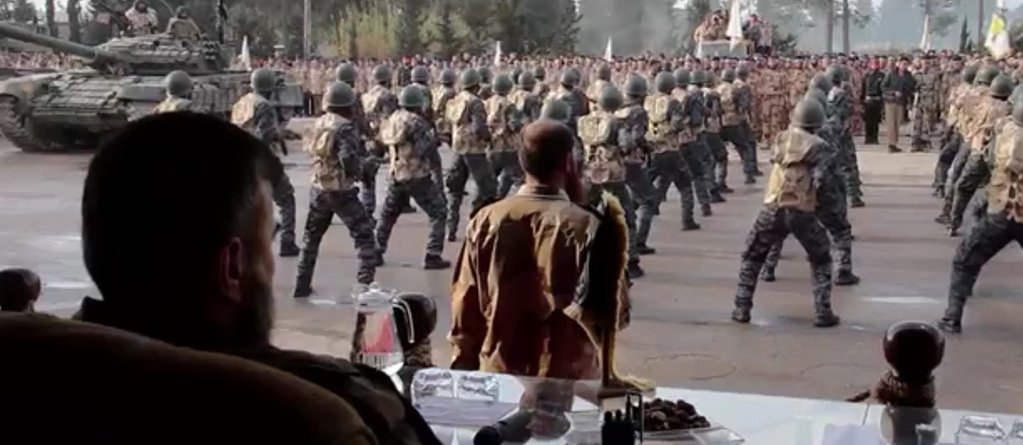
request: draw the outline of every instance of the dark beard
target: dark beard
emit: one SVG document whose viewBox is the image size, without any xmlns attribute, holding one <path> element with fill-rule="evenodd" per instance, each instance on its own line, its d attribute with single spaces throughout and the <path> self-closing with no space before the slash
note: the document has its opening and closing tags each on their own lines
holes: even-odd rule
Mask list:
<svg viewBox="0 0 1023 445">
<path fill-rule="evenodd" d="M 237 340 L 243 344 L 255 346 L 269 345 L 273 327 L 274 313 L 273 289 L 272 284 L 253 273 L 249 273 L 242 281 L 243 306 L 236 325 Z"/>
</svg>

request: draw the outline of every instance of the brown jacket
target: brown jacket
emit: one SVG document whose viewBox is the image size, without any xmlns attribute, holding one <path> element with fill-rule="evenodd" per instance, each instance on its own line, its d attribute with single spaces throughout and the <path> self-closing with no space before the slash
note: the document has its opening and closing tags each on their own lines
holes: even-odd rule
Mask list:
<svg viewBox="0 0 1023 445">
<path fill-rule="evenodd" d="M 481 209 L 470 221 L 454 277 L 452 296 L 453 325 L 450 334 L 453 350 L 452 368 L 567 379 L 594 379 L 600 376 L 597 345 L 580 321 L 588 315 L 579 309 L 579 296 L 586 291 L 590 248 L 602 219 L 597 214 L 573 203 L 562 193 L 540 187 L 525 186 L 518 194 Z"/>
</svg>

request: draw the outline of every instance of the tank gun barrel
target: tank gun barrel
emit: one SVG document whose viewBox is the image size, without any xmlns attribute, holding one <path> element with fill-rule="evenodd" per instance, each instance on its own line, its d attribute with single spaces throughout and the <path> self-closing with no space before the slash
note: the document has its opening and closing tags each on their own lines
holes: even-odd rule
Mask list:
<svg viewBox="0 0 1023 445">
<path fill-rule="evenodd" d="M 0 36 L 9 38 L 15 40 L 34 44 L 88 59 L 93 62 L 115 62 L 123 60 L 118 55 L 101 49 L 80 44 L 46 35 L 38 34 L 7 23 L 0 22 Z"/>
</svg>

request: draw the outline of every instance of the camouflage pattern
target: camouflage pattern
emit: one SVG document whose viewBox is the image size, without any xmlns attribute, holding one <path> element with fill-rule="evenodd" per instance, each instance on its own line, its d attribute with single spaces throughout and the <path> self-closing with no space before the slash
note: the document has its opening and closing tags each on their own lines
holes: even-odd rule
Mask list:
<svg viewBox="0 0 1023 445">
<path fill-rule="evenodd" d="M 713 188 L 712 182 L 706 168 L 706 159 L 703 155 L 707 152 L 703 135 L 706 111 L 704 104 L 704 97 L 698 88 L 692 86 L 681 91 L 677 90 L 673 95 L 683 104 L 684 123 L 688 129 L 680 133 L 680 151 L 683 161 L 693 181 L 692 188 L 705 216 L 709 213 L 711 199 L 710 192 Z"/>
<path fill-rule="evenodd" d="M 413 199 L 428 216 L 430 229 L 427 240 L 426 252 L 427 256 L 439 257 L 443 252 L 444 232 L 447 221 L 447 212 L 440 184 L 433 181 L 430 155 L 439 144 L 431 124 L 421 116 L 406 110 L 399 110 L 390 116 L 381 132 L 381 140 L 388 148 L 390 160 L 389 176 L 390 180 L 376 231 L 376 240 L 381 256 L 386 252 L 393 227 L 409 199 Z"/>
<path fill-rule="evenodd" d="M 846 184 L 846 194 L 852 204 L 857 205 L 862 204 L 862 185 L 858 165 L 858 160 L 850 126 L 850 120 L 853 115 L 853 99 L 846 87 L 842 86 L 833 86 L 828 95 L 828 118 L 832 123 L 834 129 L 837 133 L 838 141 L 837 151 L 838 155 L 836 162 Z"/>
<path fill-rule="evenodd" d="M 706 173 L 710 176 L 706 179 L 711 183 L 710 193 L 713 202 L 725 202 L 721 194 L 721 189 L 727 189 L 727 176 L 728 162 L 727 151 L 721 136 L 724 112 L 721 99 L 716 87 L 704 87 L 702 91 L 704 96 L 706 116 L 706 123 L 704 135 L 704 141 L 706 149 L 705 162 Z"/>
<path fill-rule="evenodd" d="M 190 99 L 170 96 L 167 96 L 154 110 L 154 114 L 159 114 L 163 113 L 187 111 L 200 112 L 198 108 Z"/>
<path fill-rule="evenodd" d="M 730 83 L 723 83 L 718 87 L 717 92 L 721 100 L 722 118 L 722 127 L 720 133 L 721 140 L 732 144 L 740 158 L 748 184 L 755 182 L 754 175 L 756 171 L 755 148 L 755 143 L 751 138 L 751 131 L 749 127 L 749 118 L 752 108 L 752 91 L 749 85 L 740 80 L 736 80 Z M 726 177 L 718 177 L 718 187 L 727 188 Z M 727 156 L 721 173 L 727 174 Z"/>
<path fill-rule="evenodd" d="M 760 140 L 765 141 L 772 141 L 775 135 L 786 129 L 788 113 L 792 105 L 790 102 L 791 98 L 789 93 L 792 79 L 789 79 L 786 72 L 777 67 L 769 67 L 759 71 L 759 77 L 756 83 L 757 87 L 757 97 L 762 99 L 759 104 L 760 126 L 761 131 Z M 801 98 L 802 91 L 798 94 Z M 801 89 L 803 84 L 799 84 Z"/>
<path fill-rule="evenodd" d="M 491 139 L 491 135 L 487 123 L 487 114 L 485 105 L 477 96 L 468 91 L 462 91 L 445 104 L 445 118 L 452 127 L 452 149 L 457 154 L 484 154 Z"/>
<path fill-rule="evenodd" d="M 433 89 L 431 96 L 431 101 L 433 108 L 433 114 L 435 117 L 435 128 L 441 141 L 451 144 L 451 124 L 446 118 L 446 107 L 448 102 L 457 94 L 454 88 L 447 86 L 439 86 Z"/>
<path fill-rule="evenodd" d="M 978 188 L 986 181 L 985 154 L 991 150 L 986 150 L 996 133 L 996 124 L 1003 128 L 1010 119 L 1011 105 L 1005 100 L 988 96 L 983 99 L 973 113 L 970 121 L 971 129 L 967 142 L 969 148 L 965 156 L 960 156 L 959 160 L 966 159 L 962 164 L 963 168 L 959 175 L 955 178 L 954 191 L 951 195 L 951 204 L 949 216 L 949 224 L 950 234 L 955 235 L 962 224 L 962 220 L 969 203 L 973 200 Z M 967 175 L 978 175 L 980 179 L 971 178 Z"/>
<path fill-rule="evenodd" d="M 790 233 L 796 237 L 806 250 L 811 266 L 811 279 L 818 326 L 831 326 L 838 322 L 831 309 L 831 265 L 830 242 L 816 215 L 818 188 L 827 168 L 826 142 L 815 136 L 800 129 L 793 128 L 777 136 L 772 161 L 774 165 L 765 195 L 765 204 L 757 218 L 747 239 L 740 270 L 733 317 L 736 321 L 748 322 L 758 278 L 769 251 L 773 245 L 780 242 Z"/>
<path fill-rule="evenodd" d="M 650 176 L 655 177 L 652 214 L 659 215 L 659 207 L 666 200 L 667 190 L 674 184 L 681 197 L 681 205 L 683 229 L 690 230 L 699 228 L 693 216 L 694 199 L 692 189 L 693 178 L 679 153 L 681 134 L 691 130 L 687 124 L 684 106 L 674 96 L 656 93 L 646 99 L 645 107 L 650 118 L 649 128 L 647 132 L 647 139 L 651 146 L 652 156 L 649 164 Z M 645 247 L 652 224 L 640 222 L 637 227 L 637 244 Z"/>
<path fill-rule="evenodd" d="M 336 214 L 347 227 L 358 249 L 359 263 L 357 278 L 359 283 L 367 284 L 373 282 L 375 275 L 377 247 L 373 237 L 373 221 L 358 197 L 353 181 L 360 176 L 361 161 L 366 154 L 362 139 L 354 123 L 343 117 L 329 112 L 317 119 L 310 136 L 303 142 L 303 148 L 311 159 L 311 176 L 310 201 L 303 240 L 304 244 L 299 261 L 295 296 L 308 296 L 311 291 L 311 284 L 321 241 Z"/>
<path fill-rule="evenodd" d="M 523 173 L 517 156 L 521 145 L 521 137 L 520 132 L 524 126 L 521 114 L 515 104 L 506 96 L 496 95 L 485 101 L 485 106 L 488 116 L 488 124 L 492 137 L 489 156 L 495 176 L 498 182 L 497 198 L 502 198 L 507 195 L 513 186 L 517 189 L 523 183 Z"/>
<path fill-rule="evenodd" d="M 509 98 L 520 112 L 523 124 L 523 126 L 540 119 L 540 112 L 542 108 L 543 102 L 534 92 L 519 88 L 516 88 L 509 96 Z"/>
<path fill-rule="evenodd" d="M 589 187 L 589 197 L 592 205 L 599 204 L 603 191 L 609 192 L 619 200 L 625 212 L 629 235 L 629 259 L 633 260 L 638 258 L 637 246 L 635 208 L 630 191 L 626 183 L 625 158 L 627 154 L 626 147 L 636 146 L 632 140 L 633 134 L 628 126 L 615 113 L 599 110 L 579 119 L 579 136 L 584 148 L 583 180 Z"/>
<path fill-rule="evenodd" d="M 649 125 L 649 116 L 643 105 L 643 98 L 638 99 L 628 98 L 626 106 L 616 111 L 616 115 L 629 134 L 628 138 L 620 148 L 624 155 L 625 179 L 632 197 L 633 204 L 637 210 L 636 217 L 637 226 L 650 226 L 654 213 L 655 201 L 653 187 L 645 166 L 649 150 L 647 143 L 646 136 Z"/>
<path fill-rule="evenodd" d="M 575 128 L 574 122 L 581 117 L 590 114 L 589 101 L 583 92 L 574 88 L 570 89 L 562 85 L 558 90 L 549 94 L 546 100 L 562 100 L 569 104 L 572 111 L 572 119 L 570 122 L 570 128 Z"/>
<path fill-rule="evenodd" d="M 486 108 L 483 102 L 469 91 L 463 90 L 447 103 L 445 115 L 446 119 L 452 124 L 453 138 L 452 148 L 455 153 L 452 163 L 445 173 L 445 184 L 448 195 L 448 239 L 452 241 L 456 239 L 460 217 L 460 210 L 465 193 L 465 186 L 470 176 L 475 183 L 478 192 L 471 205 L 476 208 L 496 198 L 497 191 L 496 179 L 487 154 L 487 148 L 492 138 L 488 125 Z"/>
<path fill-rule="evenodd" d="M 938 106 L 940 85 L 938 74 L 933 70 L 925 68 L 919 72 L 914 73 L 916 88 L 916 95 L 912 110 L 912 146 L 916 151 L 929 149 L 938 120 L 939 110 Z"/>
<path fill-rule="evenodd" d="M 361 201 L 371 216 L 375 213 L 376 205 L 376 177 L 379 165 L 376 160 L 382 156 L 384 150 L 378 135 L 382 124 L 392 113 L 398 109 L 398 99 L 386 86 L 378 84 L 372 87 L 362 95 L 360 100 L 370 132 L 366 138 L 372 142 L 369 148 L 369 156 L 366 161 L 362 176 L 362 185 L 359 196 Z"/>
</svg>

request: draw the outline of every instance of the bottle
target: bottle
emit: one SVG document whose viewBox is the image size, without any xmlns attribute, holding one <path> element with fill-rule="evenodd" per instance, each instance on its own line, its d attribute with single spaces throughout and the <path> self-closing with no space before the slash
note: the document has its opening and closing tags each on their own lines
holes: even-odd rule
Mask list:
<svg viewBox="0 0 1023 445">
<path fill-rule="evenodd" d="M 403 354 L 393 314 L 394 291 L 382 289 L 376 282 L 368 286 L 358 286 L 353 292 L 356 322 L 352 338 L 351 361 L 373 367 L 393 376 L 403 365 Z"/>
</svg>

